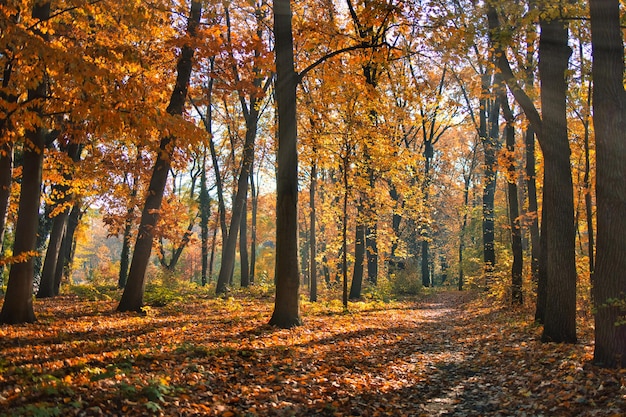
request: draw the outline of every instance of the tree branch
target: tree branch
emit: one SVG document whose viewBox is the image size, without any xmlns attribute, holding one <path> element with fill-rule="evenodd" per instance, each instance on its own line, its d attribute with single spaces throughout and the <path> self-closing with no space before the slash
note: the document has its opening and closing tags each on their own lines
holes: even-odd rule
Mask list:
<svg viewBox="0 0 626 417">
<path fill-rule="evenodd" d="M 299 84 L 305 76 L 311 71 L 317 67 L 331 58 L 344 53 L 356 50 L 381 47 L 386 45 L 386 43 L 373 44 L 366 42 L 364 42 L 359 44 L 337 50 L 323 56 L 314 62 L 297 74 Z"/>
</svg>

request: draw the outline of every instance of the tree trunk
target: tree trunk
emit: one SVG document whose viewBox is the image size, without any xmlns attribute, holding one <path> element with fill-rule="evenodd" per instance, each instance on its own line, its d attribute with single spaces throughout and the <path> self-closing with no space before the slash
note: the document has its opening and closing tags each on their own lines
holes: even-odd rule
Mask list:
<svg viewBox="0 0 626 417">
<path fill-rule="evenodd" d="M 526 214 L 532 218 L 529 225 L 530 243 L 530 254 L 531 280 L 533 284 L 539 286 L 539 279 L 545 281 L 541 286 L 545 286 L 546 276 L 540 277 L 539 269 L 540 249 L 541 251 L 539 224 L 539 216 L 537 196 L 536 173 L 535 142 L 535 131 L 531 122 L 526 128 L 525 135 L 525 154 L 526 158 L 525 171 L 526 184 L 528 203 L 528 211 Z M 525 82 L 528 88 L 534 88 L 535 81 L 534 68 L 534 49 L 533 45 L 537 38 L 537 30 L 535 22 L 527 25 L 527 39 L 526 44 L 527 48 L 526 59 L 526 72 Z M 537 5 L 534 0 L 528 0 L 529 12 L 535 11 Z"/>
<path fill-rule="evenodd" d="M 542 214 L 541 249 L 539 270 L 540 276 L 545 272 L 547 278 L 545 286 L 545 304 L 539 297 L 541 293 L 539 287 L 536 317 L 544 322 L 543 340 L 547 341 L 572 343 L 576 341 L 576 279 L 575 256 L 575 232 L 572 177 L 569 158 L 570 152 L 567 131 L 566 102 L 567 91 L 566 72 L 571 51 L 568 45 L 568 29 L 564 20 L 555 19 L 551 21 L 542 20 L 539 53 L 539 70 L 541 82 L 541 96 L 543 116 L 540 116 L 531 99 L 518 85 L 501 45 L 495 43 L 495 50 L 498 61 L 497 65 L 510 90 L 523 110 L 538 136 L 544 157 L 544 194 Z M 492 5 L 488 10 L 489 27 L 493 35 L 500 29 L 497 13 Z M 545 308 L 542 315 L 539 311 Z"/>
<path fill-rule="evenodd" d="M 135 210 L 129 209 L 127 214 L 127 218 L 125 220 L 125 224 L 122 241 L 122 246 L 120 258 L 120 268 L 118 278 L 118 288 L 122 289 L 125 288 L 127 282 L 130 257 L 132 224 L 132 212 Z"/>
<path fill-rule="evenodd" d="M 7 324 L 31 323 L 36 320 L 33 308 L 32 299 L 34 268 L 34 255 L 38 225 L 44 145 L 44 133 L 42 127 L 33 132 L 28 132 L 27 136 L 33 147 L 26 147 L 23 157 L 23 171 L 20 198 L 13 250 L 14 256 L 23 256 L 24 259 L 11 265 L 4 303 L 0 312 L 0 323 Z M 38 90 L 45 91 L 45 84 L 42 83 Z M 31 97 L 35 95 L 32 91 Z"/>
<path fill-rule="evenodd" d="M 397 209 L 393 211 L 392 220 L 392 229 L 394 233 L 393 238 L 391 249 L 390 258 L 393 259 L 396 257 L 396 253 L 398 246 L 398 241 L 400 238 L 400 226 L 402 218 L 399 212 L 401 211 Z M 392 199 L 395 203 L 397 207 L 402 205 L 400 201 L 400 197 L 396 187 L 390 182 L 389 194 Z"/>
<path fill-rule="evenodd" d="M 357 300 L 361 298 L 361 294 L 362 288 L 364 267 L 365 255 L 366 226 L 362 224 L 357 224 L 355 236 L 355 256 L 350 291 L 348 298 L 351 300 Z"/>
<path fill-rule="evenodd" d="M 141 311 L 143 304 L 143 297 L 146 271 L 152 248 L 154 229 L 158 219 L 158 210 L 160 209 L 170 167 L 170 163 L 174 148 L 174 137 L 166 136 L 161 139 L 160 146 L 150 182 L 146 199 L 143 210 L 130 268 L 127 284 L 117 309 L 119 311 Z M 177 77 L 167 110 L 168 115 L 181 116 L 184 109 L 193 63 L 194 48 L 188 45 L 183 45 L 177 65 Z M 201 13 L 201 2 L 194 0 L 191 5 L 187 28 L 187 33 L 193 36 L 200 21 Z"/>
<path fill-rule="evenodd" d="M 529 228 L 531 245 L 530 252 L 531 279 L 534 284 L 539 286 L 539 279 L 545 280 L 545 276 L 540 279 L 539 269 L 540 249 L 539 215 L 537 198 L 535 148 L 535 135 L 532 126 L 528 126 L 525 135 L 525 143 L 526 163 L 525 168 L 528 205 L 528 210 L 527 215 L 531 217 Z"/>
<path fill-rule="evenodd" d="M 209 261 L 208 282 L 211 282 L 213 277 L 215 255 L 217 236 L 217 228 L 214 228 L 213 231 L 212 242 L 211 247 L 211 251 L 209 259 Z"/>
<path fill-rule="evenodd" d="M 465 245 L 465 236 L 467 225 L 469 202 L 469 192 L 476 161 L 476 145 L 474 145 L 472 151 L 471 160 L 467 172 L 464 172 L 463 210 L 463 214 L 460 233 L 458 254 L 459 262 L 458 290 L 463 291 L 464 279 L 463 256 Z"/>
<path fill-rule="evenodd" d="M 6 143 L 0 146 L 0 247 L 4 241 L 4 235 L 7 216 L 10 200 L 13 164 L 13 143 Z"/>
<path fill-rule="evenodd" d="M 4 235 L 8 210 L 10 201 L 12 178 L 13 167 L 14 147 L 12 142 L 8 142 L 0 145 L 0 248 L 4 241 Z M 0 98 L 8 104 L 13 105 L 17 103 L 18 99 L 18 95 L 10 92 L 10 82 L 13 71 L 13 64 L 12 60 L 8 60 L 5 65 L 2 76 L 2 91 L 0 91 Z M 8 131 L 12 128 L 9 114 L 0 120 L 0 137 L 4 138 Z M 13 23 L 16 23 L 19 18 L 19 11 L 13 18 Z"/>
<path fill-rule="evenodd" d="M 299 285 L 297 228 L 298 174 L 296 92 L 298 77 L 294 70 L 293 40 L 291 18 L 292 14 L 290 0 L 274 0 L 274 11 L 275 56 L 277 77 L 276 82 L 276 95 L 278 122 L 277 181 L 276 250 L 276 262 L 275 271 L 276 289 L 275 308 L 269 324 L 286 328 L 301 324 L 299 309 Z"/>
<path fill-rule="evenodd" d="M 495 243 L 495 198 L 497 174 L 497 154 L 499 146 L 498 140 L 499 132 L 500 98 L 497 94 L 493 100 L 487 98 L 483 99 L 485 110 L 484 116 L 481 108 L 481 132 L 484 134 L 483 139 L 484 161 L 483 210 L 483 254 L 485 278 L 485 284 L 487 289 L 491 287 L 496 262 Z M 484 94 L 489 92 L 493 86 L 488 75 L 483 75 L 483 88 Z"/>
<path fill-rule="evenodd" d="M 522 279 L 523 269 L 523 256 L 522 237 L 520 221 L 515 154 L 515 137 L 514 116 L 509 106 L 508 99 L 504 90 L 501 100 L 504 116 L 506 121 L 505 134 L 505 139 L 507 151 L 507 174 L 509 217 L 509 222 L 511 230 L 511 245 L 513 258 L 513 262 L 511 268 L 511 300 L 513 304 L 523 305 Z"/>
<path fill-rule="evenodd" d="M 228 283 L 230 282 L 234 269 L 238 234 L 243 216 L 247 194 L 248 180 L 254 156 L 254 143 L 256 138 L 258 117 L 258 110 L 252 105 L 250 114 L 246 119 L 246 138 L 244 144 L 243 159 L 237 183 L 237 189 L 233 203 L 230 226 L 228 230 L 227 238 L 222 252 L 222 260 L 216 288 L 216 294 L 225 294 L 228 290 Z"/>
<path fill-rule="evenodd" d="M 57 263 L 60 257 L 62 243 L 65 232 L 70 209 L 67 208 L 54 217 L 43 266 L 39 288 L 37 294 L 37 298 L 47 298 L 55 296 L 55 278 Z"/>
<path fill-rule="evenodd" d="M 241 287 L 248 287 L 250 283 L 249 272 L 248 241 L 247 232 L 247 194 L 244 198 L 243 208 L 242 209 L 242 215 L 240 225 L 240 240 L 239 238 L 240 246 L 239 245 L 240 252 L 240 283 Z M 249 177 L 245 179 L 248 181 Z"/>
<path fill-rule="evenodd" d="M 430 274 L 429 261 L 429 231 L 427 226 L 423 226 L 423 230 L 422 234 L 423 238 L 421 242 L 421 266 L 422 284 L 424 287 L 428 287 L 432 286 L 432 282 Z M 428 205 L 430 184 L 430 164 L 434 154 L 434 150 L 432 138 L 425 138 L 424 143 L 425 148 L 424 152 L 425 162 L 424 176 L 423 193 L 423 199 L 426 206 Z M 426 129 L 424 126 L 424 135 L 426 135 Z"/>
<path fill-rule="evenodd" d="M 535 316 L 535 321 L 538 323 L 543 324 L 545 320 L 547 300 L 547 282 L 548 278 L 547 265 L 548 264 L 547 255 L 548 229 L 546 225 L 546 221 L 542 209 L 541 231 L 539 243 L 540 247 L 539 252 L 538 267 L 537 296 Z M 544 184 L 545 182 L 545 174 L 544 176 Z"/>
<path fill-rule="evenodd" d="M 207 187 L 206 174 L 206 150 L 203 158 L 200 185 L 200 194 L 199 198 L 200 202 L 200 214 L 201 222 L 200 220 L 201 236 L 201 262 L 202 266 L 201 279 L 201 285 L 203 286 L 207 285 L 208 262 L 208 229 L 210 213 L 210 198 Z"/>
<path fill-rule="evenodd" d="M 590 149 L 590 112 L 587 112 L 583 121 L 584 131 L 584 146 L 585 164 L 583 181 L 585 189 L 585 206 L 586 222 L 588 237 L 588 246 L 589 268 L 591 284 L 593 289 L 593 281 L 595 265 L 594 264 L 594 250 L 595 246 L 594 237 L 593 214 L 593 206 L 592 195 L 593 191 L 590 176 L 591 172 Z M 588 104 L 589 109 L 591 106 L 592 82 L 590 79 L 588 93 L 589 93 Z"/>
<path fill-rule="evenodd" d="M 161 253 L 160 262 L 161 266 L 165 268 L 166 270 L 171 272 L 175 271 L 177 264 L 180 259 L 185 248 L 189 243 L 193 234 L 193 228 L 195 224 L 195 219 L 190 221 L 189 225 L 185 231 L 180 243 L 179 246 L 173 249 L 172 256 L 169 262 L 166 261 L 165 256 L 165 251 L 162 242 L 160 244 L 160 249 Z"/>
<path fill-rule="evenodd" d="M 39 288 L 37 294 L 37 298 L 48 298 L 57 295 L 55 289 L 57 266 L 59 262 L 63 263 L 62 254 L 61 250 L 64 237 L 70 212 L 70 207 L 66 207 L 65 209 L 54 217 L 43 266 Z M 68 204 L 72 197 L 69 193 L 69 186 L 56 184 L 56 187 L 61 198 L 56 202 L 55 206 Z M 79 162 L 82 149 L 81 145 L 74 143 L 70 143 L 67 147 L 66 151 L 68 155 L 75 164 Z M 65 183 L 69 183 L 72 180 L 69 168 L 63 175 Z"/>
<path fill-rule="evenodd" d="M 543 214 L 548 231 L 547 242 L 547 281 L 546 290 L 547 298 L 542 341 L 576 343 L 576 278 L 575 255 L 575 232 L 572 178 L 571 174 L 566 102 L 567 96 L 566 72 L 571 51 L 568 45 L 568 29 L 563 20 L 541 21 L 539 74 L 540 72 L 543 128 L 542 133 L 542 148 L 544 156 L 544 187 Z"/>
<path fill-rule="evenodd" d="M 348 198 L 349 194 L 348 173 L 348 169 L 349 165 L 346 150 L 346 156 L 343 162 L 343 184 L 344 188 L 342 219 L 343 217 L 342 228 L 341 265 L 342 285 L 342 303 L 346 311 L 348 308 L 348 268 L 347 249 L 348 211 Z"/>
<path fill-rule="evenodd" d="M 378 256 L 377 233 L 377 226 L 375 218 L 373 221 L 374 223 L 366 228 L 366 244 L 367 266 L 367 272 L 368 282 L 373 285 L 377 285 L 378 269 Z"/>
<path fill-rule="evenodd" d="M 594 282 L 595 326 L 595 339 L 594 362 L 604 367 L 626 367 L 626 327 L 624 320 L 626 285 L 626 239 L 626 216 L 626 181 L 626 92 L 623 85 L 624 67 L 624 54 L 622 32 L 620 25 L 620 2 L 616 0 L 590 0 L 593 61 L 592 74 L 594 82 L 593 101 L 596 142 L 597 250 Z"/>
<path fill-rule="evenodd" d="M 63 239 L 55 273 L 54 295 L 59 295 L 61 282 L 64 275 L 69 280 L 73 256 L 74 238 L 76 229 L 78 225 L 81 212 L 79 202 L 76 200 L 69 214 Z"/>
<path fill-rule="evenodd" d="M 43 127 L 39 127 L 26 133 L 26 140 L 29 146 L 24 147 L 22 181 L 13 249 L 14 256 L 25 257 L 19 262 L 15 262 L 11 266 L 7 288 L 0 316 L 0 324 L 10 324 L 31 323 L 36 320 L 33 308 L 32 298 L 34 271 L 34 253 L 37 235 L 42 176 L 42 170 L 45 140 L 45 133 Z M 40 80 L 36 88 L 28 91 L 28 101 L 44 100 L 48 94 L 48 84 L 44 74 L 44 79 Z M 43 2 L 32 7 L 32 17 L 37 20 L 44 21 L 50 19 L 50 2 Z M 41 103 L 33 110 L 42 114 Z M 46 34 L 38 34 L 45 39 Z"/>
<path fill-rule="evenodd" d="M 251 201 L 251 241 L 250 248 L 251 246 L 250 257 L 250 285 L 254 284 L 255 280 L 256 268 L 257 234 L 257 223 L 258 201 L 258 190 L 254 178 L 254 174 L 253 172 L 254 166 L 251 166 L 250 177 Z"/>
<path fill-rule="evenodd" d="M 316 245 L 316 203 L 315 203 L 317 179 L 317 165 L 314 160 L 311 169 L 310 189 L 309 192 L 310 197 L 309 201 L 310 207 L 310 258 L 309 272 L 310 276 L 309 278 L 310 284 L 310 302 L 317 302 L 317 267 L 316 258 L 317 254 Z"/>
</svg>

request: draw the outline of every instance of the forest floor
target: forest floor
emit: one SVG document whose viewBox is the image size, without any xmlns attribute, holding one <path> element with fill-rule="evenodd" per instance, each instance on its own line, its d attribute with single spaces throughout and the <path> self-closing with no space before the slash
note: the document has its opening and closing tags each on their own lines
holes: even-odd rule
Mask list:
<svg viewBox="0 0 626 417">
<path fill-rule="evenodd" d="M 437 291 L 412 301 L 353 303 L 346 313 L 338 302 L 302 303 L 304 325 L 288 331 L 266 325 L 272 309 L 272 298 L 237 295 L 224 300 L 199 295 L 158 308 L 148 308 L 145 315 L 114 313 L 115 301 L 87 301 L 72 295 L 36 302 L 37 324 L 0 327 L 0 416 L 132 416 L 145 415 L 190 416 L 194 415 L 249 416 L 617 416 L 626 414 L 626 370 L 606 370 L 592 366 L 592 335 L 588 316 L 579 330 L 580 341 L 576 346 L 540 343 L 540 328 L 533 324 L 530 309 L 512 310 L 472 292 Z"/>
</svg>

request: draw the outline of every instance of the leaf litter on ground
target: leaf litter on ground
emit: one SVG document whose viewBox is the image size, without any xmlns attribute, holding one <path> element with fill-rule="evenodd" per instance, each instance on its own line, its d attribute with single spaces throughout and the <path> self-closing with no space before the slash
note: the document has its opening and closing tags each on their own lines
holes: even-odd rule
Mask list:
<svg viewBox="0 0 626 417">
<path fill-rule="evenodd" d="M 592 332 L 588 318 L 582 321 L 580 344 L 564 345 L 540 342 L 540 328 L 533 324 L 531 309 L 512 310 L 472 292 L 438 291 L 416 300 L 352 304 L 347 314 L 332 304 L 302 303 L 304 325 L 287 331 L 266 325 L 273 306 L 270 299 L 238 295 L 223 300 L 190 296 L 187 300 L 160 308 L 148 308 L 145 315 L 114 313 L 115 301 L 88 301 L 69 295 L 37 302 L 38 323 L 28 325 L 0 327 L 0 416 L 131 416 L 150 415 L 177 416 L 304 416 L 620 416 L 626 412 L 626 371 L 601 369 L 592 365 Z"/>
</svg>

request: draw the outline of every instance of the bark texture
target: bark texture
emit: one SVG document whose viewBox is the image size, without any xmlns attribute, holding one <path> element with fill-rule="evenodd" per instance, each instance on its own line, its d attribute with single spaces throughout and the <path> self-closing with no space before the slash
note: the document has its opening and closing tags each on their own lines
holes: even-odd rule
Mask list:
<svg viewBox="0 0 626 417">
<path fill-rule="evenodd" d="M 275 0 L 274 5 L 274 22 L 276 69 L 277 73 L 276 86 L 276 98 L 278 110 L 277 206 L 276 255 L 275 277 L 276 283 L 275 307 L 269 323 L 285 329 L 301 324 L 299 308 L 299 272 L 297 231 L 298 227 L 297 211 L 298 191 L 297 121 L 296 104 L 296 90 L 298 77 L 294 69 L 294 65 L 291 4 L 289 0 Z"/>
</svg>

